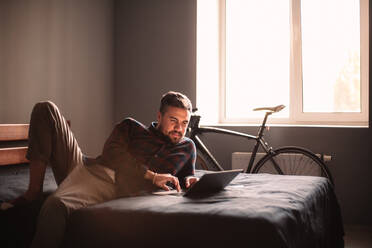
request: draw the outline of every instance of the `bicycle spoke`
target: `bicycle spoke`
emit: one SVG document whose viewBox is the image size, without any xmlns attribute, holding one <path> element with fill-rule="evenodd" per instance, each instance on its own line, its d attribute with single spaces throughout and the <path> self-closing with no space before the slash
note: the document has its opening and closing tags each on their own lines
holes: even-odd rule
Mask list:
<svg viewBox="0 0 372 248">
<path fill-rule="evenodd" d="M 254 173 L 263 173 L 278 174 L 272 162 L 274 159 L 277 165 L 278 165 L 285 175 L 295 175 L 318 176 L 324 176 L 329 178 L 333 183 L 333 181 L 324 163 L 320 160 L 312 153 L 301 148 L 292 147 L 284 148 L 278 149 L 272 154 L 267 155 L 258 162 L 253 170 Z"/>
</svg>

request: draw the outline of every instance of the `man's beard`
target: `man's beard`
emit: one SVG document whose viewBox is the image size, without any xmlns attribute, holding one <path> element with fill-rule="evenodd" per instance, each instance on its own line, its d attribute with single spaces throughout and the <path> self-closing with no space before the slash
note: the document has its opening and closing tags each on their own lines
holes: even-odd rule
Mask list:
<svg viewBox="0 0 372 248">
<path fill-rule="evenodd" d="M 172 142 L 173 143 L 177 143 L 181 140 L 183 136 L 181 132 L 175 131 L 171 131 L 169 132 L 168 132 L 167 136 L 169 137 Z M 176 136 L 172 136 L 174 135 L 176 134 Z"/>
<path fill-rule="evenodd" d="M 168 132 L 165 131 L 162 125 L 158 125 L 158 130 L 160 130 L 163 134 L 169 138 L 171 142 L 175 144 L 179 142 L 183 137 L 184 136 L 181 132 L 173 130 Z M 173 134 L 177 134 L 177 136 L 172 136 Z"/>
</svg>

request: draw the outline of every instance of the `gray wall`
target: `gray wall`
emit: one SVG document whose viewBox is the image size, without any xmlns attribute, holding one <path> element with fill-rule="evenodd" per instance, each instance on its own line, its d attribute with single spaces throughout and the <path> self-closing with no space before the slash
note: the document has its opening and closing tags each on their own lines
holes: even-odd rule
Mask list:
<svg viewBox="0 0 372 248">
<path fill-rule="evenodd" d="M 0 123 L 28 123 L 32 107 L 37 101 L 52 100 L 60 107 L 61 111 L 72 123 L 72 129 L 83 151 L 89 155 L 97 155 L 101 151 L 103 142 L 111 130 L 113 122 L 113 19 L 113 1 L 91 0 L 0 0 Z"/>
<path fill-rule="evenodd" d="M 180 91 L 190 96 L 191 100 L 195 101 L 195 80 L 196 70 L 195 66 L 196 56 L 195 52 L 196 32 L 196 22 L 195 1 L 154 0 L 123 0 L 115 2 L 115 120 L 119 121 L 126 116 L 131 116 L 146 124 L 155 119 L 159 104 L 161 95 L 170 90 Z"/>
<path fill-rule="evenodd" d="M 130 115 L 147 124 L 155 118 L 159 98 L 162 93 L 170 89 L 181 91 L 189 95 L 195 103 L 196 31 L 196 1 L 152 0 L 127 0 L 115 2 L 115 91 L 115 121 L 119 120 L 124 116 Z M 272 127 L 267 135 L 267 140 L 275 147 L 285 145 L 297 145 L 306 147 L 316 152 L 322 152 L 333 155 L 334 159 L 329 165 L 335 179 L 336 187 L 336 193 L 340 202 L 345 223 L 372 224 L 372 182 L 372 156 L 371 149 L 372 133 L 370 128 L 331 128 L 309 127 Z M 221 163 L 227 168 L 231 168 L 231 153 L 235 151 L 248 151 L 246 142 L 232 138 L 209 135 L 207 143 L 211 145 Z M 252 133 L 257 132 L 257 127 L 235 127 L 231 129 Z"/>
</svg>

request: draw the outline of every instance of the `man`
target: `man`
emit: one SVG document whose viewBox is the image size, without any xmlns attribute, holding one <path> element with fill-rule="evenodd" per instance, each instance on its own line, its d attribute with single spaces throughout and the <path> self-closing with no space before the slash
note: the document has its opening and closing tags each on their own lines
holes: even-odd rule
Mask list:
<svg viewBox="0 0 372 248">
<path fill-rule="evenodd" d="M 83 155 L 77 143 L 64 118 L 54 104 L 50 102 L 36 103 L 31 115 L 29 137 L 29 148 L 26 156 L 30 161 L 30 182 L 28 191 L 21 197 L 12 202 L 8 206 L 19 204 L 32 200 L 42 192 L 42 187 L 46 166 L 51 165 L 58 188 L 45 202 L 40 212 L 37 228 L 32 247 L 58 247 L 62 242 L 68 215 L 74 210 L 123 196 L 132 196 L 142 194 L 158 188 L 169 190 L 167 183 L 172 183 L 179 192 L 182 186 L 187 188 L 198 180 L 194 175 L 196 152 L 194 143 L 184 136 L 190 119 L 192 107 L 190 100 L 183 94 L 171 91 L 163 95 L 156 121 L 147 127 L 129 117 L 116 125 L 110 136 L 105 143 L 102 154 L 94 159 L 88 158 Z"/>
</svg>

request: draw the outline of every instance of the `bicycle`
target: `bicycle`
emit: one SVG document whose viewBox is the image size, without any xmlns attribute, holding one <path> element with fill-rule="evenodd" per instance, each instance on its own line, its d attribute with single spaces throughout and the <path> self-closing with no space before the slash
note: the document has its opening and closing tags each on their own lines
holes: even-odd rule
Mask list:
<svg viewBox="0 0 372 248">
<path fill-rule="evenodd" d="M 194 141 L 197 149 L 197 155 L 196 168 L 206 170 L 216 170 L 220 171 L 224 170 L 202 141 L 199 136 L 204 133 L 213 133 L 229 135 L 245 138 L 256 141 L 248 164 L 244 171 L 246 173 L 265 173 L 285 175 L 297 175 L 320 176 L 328 178 L 333 185 L 333 178 L 328 168 L 321 158 L 309 150 L 301 147 L 289 146 L 273 149 L 263 138 L 265 132 L 267 119 L 272 114 L 280 111 L 286 106 L 282 105 L 279 105 L 274 107 L 265 107 L 253 109 L 255 111 L 266 111 L 261 125 L 256 136 L 244 133 L 216 127 L 200 126 L 200 120 L 201 116 L 194 113 L 198 110 L 197 109 L 193 109 L 188 128 L 187 136 Z M 266 154 L 254 165 L 255 159 L 260 147 Z"/>
</svg>

